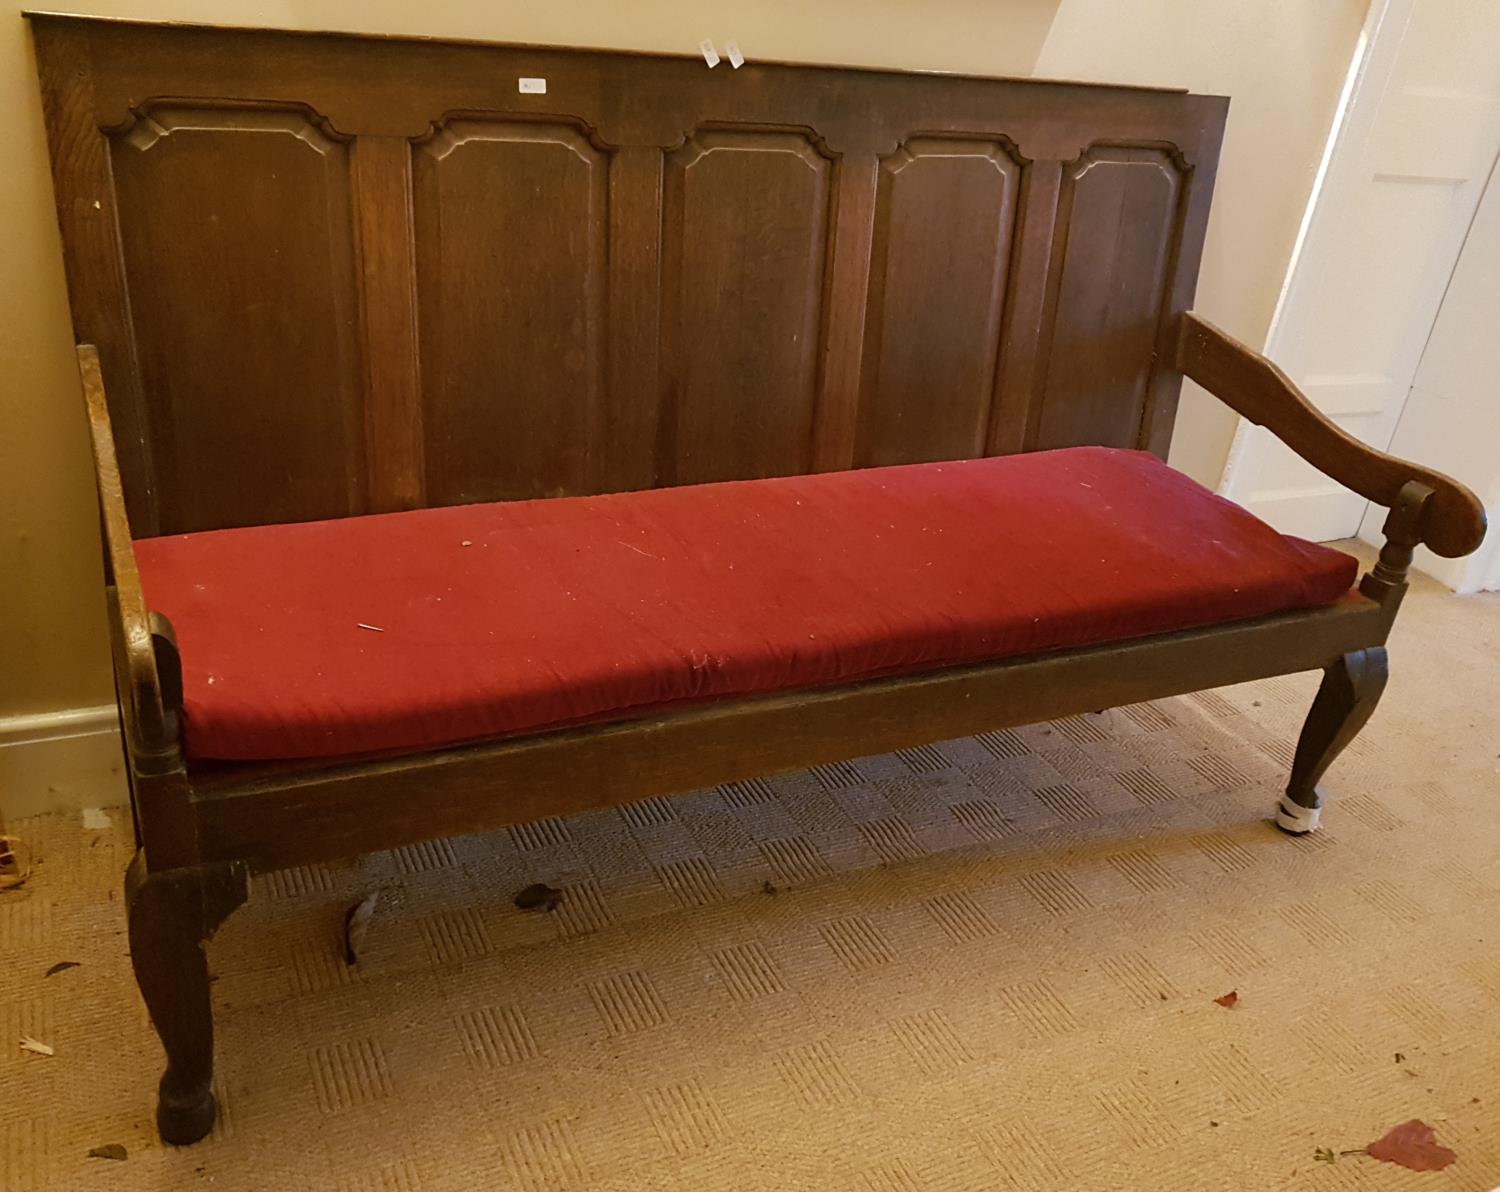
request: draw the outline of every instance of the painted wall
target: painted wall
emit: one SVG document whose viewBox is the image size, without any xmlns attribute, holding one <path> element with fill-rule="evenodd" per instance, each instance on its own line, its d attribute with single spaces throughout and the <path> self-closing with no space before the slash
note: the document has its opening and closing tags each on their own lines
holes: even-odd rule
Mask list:
<svg viewBox="0 0 1500 1192">
<path fill-rule="evenodd" d="M 588 0 L 540 5 L 508 0 L 434 0 L 419 6 L 393 0 L 218 0 L 89 0 L 60 7 L 99 14 L 273 26 L 394 32 L 691 52 L 702 37 L 736 38 L 747 55 L 783 59 L 1176 85 L 1234 96 L 1205 264 L 1198 309 L 1253 344 L 1262 340 L 1367 0 L 931 0 L 775 0 L 750 4 L 713 0 Z M 0 739 L 6 718 L 111 702 L 112 692 L 103 628 L 95 513 L 29 35 L 14 12 L 0 25 L 0 149 L 0 496 Z M 1201 395 L 1187 395 L 1172 460 L 1210 485 L 1219 478 L 1234 419 Z"/>
</svg>

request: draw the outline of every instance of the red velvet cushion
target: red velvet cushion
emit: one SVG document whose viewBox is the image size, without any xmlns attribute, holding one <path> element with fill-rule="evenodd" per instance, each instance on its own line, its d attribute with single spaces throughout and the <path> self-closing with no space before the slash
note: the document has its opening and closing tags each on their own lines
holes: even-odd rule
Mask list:
<svg viewBox="0 0 1500 1192">
<path fill-rule="evenodd" d="M 634 713 L 683 701 L 777 691 L 1107 641 L 1330 603 L 1351 587 L 1357 563 L 1346 555 L 1281 535 L 1143 452 L 1082 448 L 1027 455 L 578 498 L 469 506 L 159 538 L 135 544 L 147 599 L 175 624 L 184 663 L 186 748 L 196 758 L 274 759 L 417 749 Z"/>
</svg>

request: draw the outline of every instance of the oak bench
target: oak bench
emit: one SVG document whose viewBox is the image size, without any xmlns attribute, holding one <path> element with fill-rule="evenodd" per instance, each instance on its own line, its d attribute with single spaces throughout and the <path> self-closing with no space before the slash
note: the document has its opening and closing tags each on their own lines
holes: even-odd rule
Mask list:
<svg viewBox="0 0 1500 1192">
<path fill-rule="evenodd" d="M 139 850 L 126 878 L 132 964 L 167 1056 L 157 1118 L 164 1139 L 187 1144 L 212 1129 L 212 1014 L 205 939 L 247 897 L 251 872 L 332 859 L 1282 673 L 1324 671 L 1275 820 L 1292 833 L 1317 826 L 1322 775 L 1371 714 L 1386 679 L 1385 645 L 1417 544 L 1452 557 L 1475 549 L 1485 530 L 1481 504 L 1453 479 L 1367 448 L 1324 418 L 1273 365 L 1190 312 L 1227 100 L 1167 90 L 761 63 L 715 72 L 689 57 L 32 16 L 60 225 L 98 479 L 114 664 Z M 1379 562 L 1361 580 L 1349 556 L 1281 535 L 1163 464 L 1184 375 L 1361 496 L 1391 509 Z"/>
</svg>

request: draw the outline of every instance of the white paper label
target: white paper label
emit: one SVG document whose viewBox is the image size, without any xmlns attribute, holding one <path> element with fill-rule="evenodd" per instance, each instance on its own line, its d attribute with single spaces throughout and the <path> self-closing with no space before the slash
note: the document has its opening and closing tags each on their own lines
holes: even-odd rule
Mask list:
<svg viewBox="0 0 1500 1192">
<path fill-rule="evenodd" d="M 547 90 L 547 82 L 545 78 L 527 77 L 521 77 L 518 81 L 518 89 L 521 94 L 545 94 Z"/>
<path fill-rule="evenodd" d="M 743 65 L 745 60 L 736 41 L 732 40 L 726 44 L 725 50 L 725 54 L 733 68 L 737 70 Z"/>
<path fill-rule="evenodd" d="M 720 59 L 711 39 L 706 38 L 699 43 L 699 48 L 708 66 L 712 68 L 718 65 Z"/>
</svg>

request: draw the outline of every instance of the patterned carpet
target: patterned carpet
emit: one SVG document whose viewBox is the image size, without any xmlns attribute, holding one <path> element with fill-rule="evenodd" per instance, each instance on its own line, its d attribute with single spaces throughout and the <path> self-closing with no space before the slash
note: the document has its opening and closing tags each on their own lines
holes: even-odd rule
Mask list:
<svg viewBox="0 0 1500 1192">
<path fill-rule="evenodd" d="M 103 828 L 58 815 L 10 824 L 33 852 L 33 878 L 0 901 L 0 1188 L 448 1190 L 452 1189 L 856 1189 L 866 1192 L 990 1189 L 1489 1189 L 1500 1183 L 1500 733 L 1500 598 L 1455 599 L 1424 583 L 1413 592 L 1393 640 L 1391 685 L 1376 720 L 1331 773 L 1324 832 L 1295 841 L 1267 822 L 1317 677 L 1298 676 L 1009 731 L 502 832 L 266 876 L 210 946 L 218 1011 L 222 1123 L 206 1143 L 179 1151 L 157 1145 L 149 1120 L 160 1054 L 130 978 L 118 885 L 130 848 L 123 814 Z M 1431 1123 L 1459 1161 L 1427 1176 L 1348 1153 L 1411 1117 Z M 381 894 L 359 966 L 345 967 L 339 938 L 345 908 L 376 889 Z M 512 894 L 538 880 L 565 891 L 553 914 L 516 911 Z M 50 1058 L 18 1049 L 22 1034 L 53 1046 Z M 91 1147 L 124 1145 L 124 1161 L 87 1157 Z"/>
</svg>

